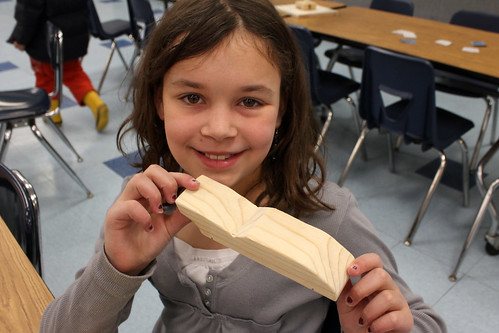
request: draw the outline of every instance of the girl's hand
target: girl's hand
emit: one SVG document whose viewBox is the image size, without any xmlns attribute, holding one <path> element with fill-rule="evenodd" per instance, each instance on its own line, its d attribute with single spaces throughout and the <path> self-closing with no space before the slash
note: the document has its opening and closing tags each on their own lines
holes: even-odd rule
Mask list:
<svg viewBox="0 0 499 333">
<path fill-rule="evenodd" d="M 25 45 L 19 44 L 18 42 L 14 41 L 13 44 L 15 47 L 16 48 L 21 51 L 24 51 L 25 49 Z"/>
<path fill-rule="evenodd" d="M 337 306 L 342 329 L 344 333 L 361 332 L 395 332 L 399 333 L 411 331 L 413 324 L 413 317 L 407 302 L 398 287 L 387 272 L 383 269 L 383 265 L 380 257 L 376 254 L 370 253 L 361 256 L 354 260 L 352 264 L 348 269 L 348 274 L 352 277 L 362 277 L 353 287 L 350 281 L 347 284 L 337 300 Z"/>
<path fill-rule="evenodd" d="M 120 272 L 130 275 L 137 275 L 152 262 L 166 246 L 175 234 L 179 230 L 190 221 L 177 210 L 170 216 L 163 214 L 162 201 L 174 204 L 179 186 L 192 190 L 199 189 L 199 183 L 191 176 L 181 173 L 170 173 L 157 165 L 151 165 L 147 170 L 133 176 L 120 196 L 107 213 L 105 222 L 104 237 L 104 246 L 106 254 L 111 264 Z"/>
</svg>

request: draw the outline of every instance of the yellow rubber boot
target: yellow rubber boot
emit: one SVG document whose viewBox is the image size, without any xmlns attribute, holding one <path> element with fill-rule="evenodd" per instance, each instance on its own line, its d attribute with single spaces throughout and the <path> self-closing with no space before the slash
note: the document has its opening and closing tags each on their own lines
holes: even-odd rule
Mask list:
<svg viewBox="0 0 499 333">
<path fill-rule="evenodd" d="M 89 107 L 94 115 L 96 123 L 96 129 L 99 133 L 107 126 L 109 119 L 109 111 L 107 105 L 102 101 L 97 92 L 92 90 L 86 94 L 82 102 Z"/>
<path fill-rule="evenodd" d="M 56 114 L 50 117 L 51 119 L 55 124 L 55 125 L 59 127 L 62 126 L 62 122 L 63 122 L 60 110 L 59 113 Z M 58 106 L 58 100 L 56 99 L 52 99 L 51 102 L 50 111 L 51 111 L 55 110 Z M 45 121 L 45 118 L 44 119 Z"/>
</svg>

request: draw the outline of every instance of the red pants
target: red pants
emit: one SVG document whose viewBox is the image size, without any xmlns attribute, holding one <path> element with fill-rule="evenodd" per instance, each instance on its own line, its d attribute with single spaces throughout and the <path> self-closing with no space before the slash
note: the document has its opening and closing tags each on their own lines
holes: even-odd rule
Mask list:
<svg viewBox="0 0 499 333">
<path fill-rule="evenodd" d="M 76 100 L 80 105 L 84 105 L 83 99 L 89 91 L 95 90 L 87 74 L 84 72 L 79 59 L 72 60 L 66 61 L 63 64 L 63 84 L 68 87 Z M 40 61 L 30 58 L 32 68 L 36 77 L 35 86 L 43 89 L 49 93 L 54 91 L 54 72 L 50 63 Z"/>
</svg>

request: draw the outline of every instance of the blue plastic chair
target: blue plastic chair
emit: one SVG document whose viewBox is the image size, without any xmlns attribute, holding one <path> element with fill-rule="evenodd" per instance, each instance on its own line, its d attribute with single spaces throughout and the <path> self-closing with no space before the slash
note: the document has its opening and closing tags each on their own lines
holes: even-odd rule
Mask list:
<svg viewBox="0 0 499 333">
<path fill-rule="evenodd" d="M 117 38 L 121 36 L 128 36 L 133 39 L 133 30 L 130 20 L 115 19 L 103 22 L 100 19 L 93 0 L 88 0 L 89 20 L 89 26 L 91 35 L 104 41 L 111 41 L 111 47 L 106 62 L 105 67 L 98 85 L 97 92 L 100 93 L 112 59 L 115 50 L 117 51 L 119 56 L 127 71 L 130 69 L 116 41 Z"/>
<path fill-rule="evenodd" d="M 330 124 L 333 114 L 331 105 L 344 98 L 352 107 L 354 119 L 358 119 L 355 102 L 348 96 L 360 88 L 360 83 L 337 74 L 322 70 L 318 67 L 317 58 L 315 52 L 313 36 L 307 28 L 290 25 L 291 30 L 297 41 L 301 51 L 302 58 L 308 77 L 312 100 L 315 106 L 319 106 L 327 110 L 327 116 L 322 116 L 324 124 L 316 145 L 316 150 L 320 146 Z M 360 119 L 355 127 L 360 128 Z"/>
<path fill-rule="evenodd" d="M 362 68 L 363 62 L 363 50 L 358 48 L 350 47 L 345 47 L 341 45 L 334 49 L 329 49 L 325 51 L 325 56 L 330 59 L 326 68 L 326 70 L 331 71 L 335 63 L 337 62 L 348 66 L 349 73 L 351 78 L 355 79 L 353 71 L 353 68 Z M 412 2 L 404 0 L 372 0 L 370 7 L 372 9 L 395 13 L 409 16 L 413 16 L 414 10 L 414 5 Z"/>
<path fill-rule="evenodd" d="M 458 96 L 483 99 L 486 104 L 486 109 L 477 141 L 470 163 L 470 171 L 474 171 L 479 158 L 479 155 L 485 133 L 488 126 L 490 115 L 492 112 L 492 107 L 494 104 L 490 143 L 493 144 L 495 140 L 499 105 L 498 101 L 499 95 L 499 86 L 470 78 L 466 76 L 447 72 L 440 70 L 436 70 L 436 90 Z M 455 13 L 449 23 L 476 29 L 499 33 L 499 15 L 465 10 L 462 10 Z"/>
<path fill-rule="evenodd" d="M 42 275 L 41 248 L 41 242 L 39 230 L 39 209 L 37 196 L 32 186 L 23 176 L 19 171 L 10 169 L 0 162 L 0 215 L 26 255 L 41 277 Z"/>
<path fill-rule="evenodd" d="M 360 147 L 363 143 L 369 130 L 375 128 L 400 136 L 407 144 L 411 143 L 420 144 L 424 152 L 430 149 L 436 150 L 440 156 L 440 165 L 426 194 L 408 235 L 404 243 L 409 246 L 443 174 L 447 162 L 444 150 L 454 142 L 459 142 L 462 152 L 463 176 L 463 205 L 468 206 L 469 178 L 467 148 L 461 137 L 473 127 L 473 123 L 469 120 L 435 106 L 435 92 L 434 71 L 432 65 L 426 60 L 396 53 L 368 46 L 365 53 L 364 65 L 359 106 L 359 114 L 363 121 L 361 133 L 338 182 L 341 187 L 345 179 Z M 393 152 L 390 136 L 388 134 L 390 168 L 394 171 Z M 384 105 L 383 94 L 394 96 L 398 100 L 389 105 Z"/>
</svg>

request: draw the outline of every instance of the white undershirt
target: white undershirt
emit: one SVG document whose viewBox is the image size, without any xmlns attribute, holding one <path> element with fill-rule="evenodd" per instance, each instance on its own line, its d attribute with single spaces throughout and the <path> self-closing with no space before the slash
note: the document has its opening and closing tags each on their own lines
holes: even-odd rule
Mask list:
<svg viewBox="0 0 499 333">
<path fill-rule="evenodd" d="M 239 254 L 239 253 L 229 248 L 214 250 L 210 250 L 195 248 L 175 236 L 173 242 L 175 252 L 179 258 L 183 272 L 197 284 L 201 286 L 205 286 L 207 275 L 210 270 L 219 272 L 231 264 Z"/>
</svg>

